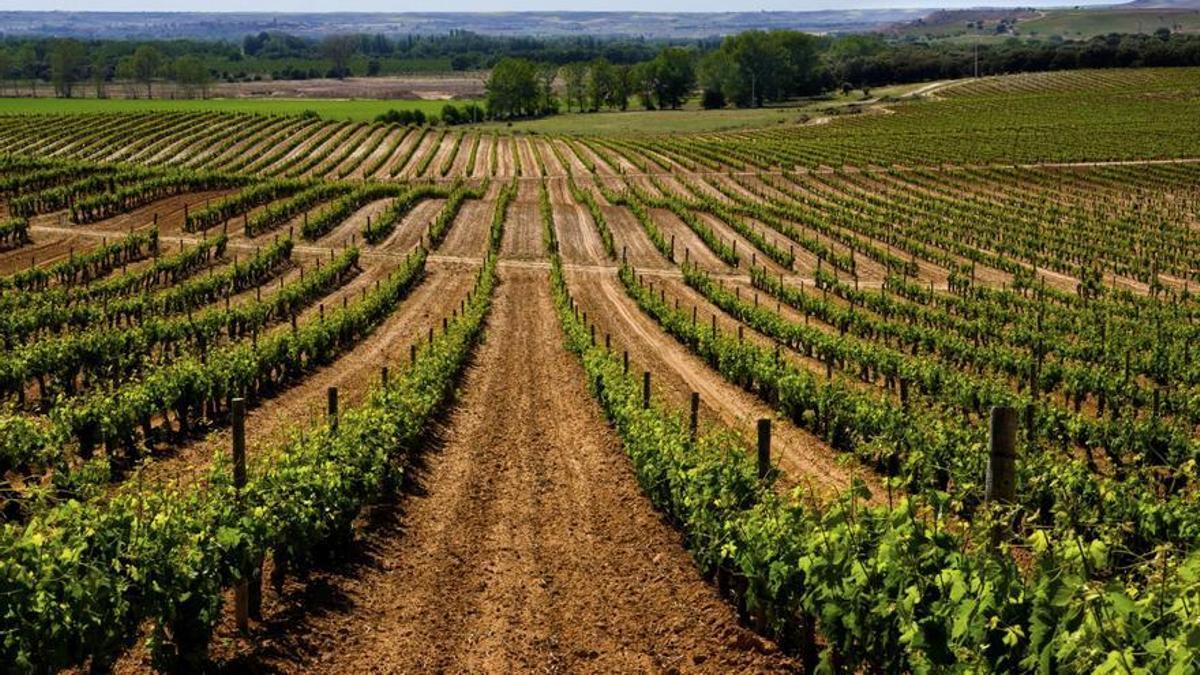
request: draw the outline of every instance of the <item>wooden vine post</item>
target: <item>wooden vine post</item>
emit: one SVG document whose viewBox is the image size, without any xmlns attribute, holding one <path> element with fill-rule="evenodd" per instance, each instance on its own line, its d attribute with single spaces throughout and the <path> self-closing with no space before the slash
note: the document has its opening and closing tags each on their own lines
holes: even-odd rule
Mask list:
<svg viewBox="0 0 1200 675">
<path fill-rule="evenodd" d="M 693 441 L 697 438 L 699 406 L 700 398 L 699 393 L 692 391 L 690 399 L 690 411 L 689 428 L 690 436 Z"/>
<path fill-rule="evenodd" d="M 757 421 L 757 469 L 758 477 L 761 481 L 766 478 L 770 472 L 771 464 L 770 454 L 771 452 L 771 420 L 768 418 L 762 418 Z"/>
<path fill-rule="evenodd" d="M 327 412 L 329 425 L 332 430 L 336 431 L 338 427 L 338 389 L 335 387 L 329 387 L 327 391 Z"/>
<path fill-rule="evenodd" d="M 247 482 L 245 429 L 245 417 L 246 407 L 244 398 L 236 397 L 231 401 L 233 482 L 240 508 L 241 494 Z M 239 581 L 235 587 L 235 617 L 238 630 L 244 634 L 249 633 L 249 618 L 253 617 L 257 619 L 261 617 L 261 567 L 251 571 L 248 577 Z"/>
<path fill-rule="evenodd" d="M 1018 415 L 1015 408 L 1006 406 L 998 406 L 991 409 L 989 436 L 989 455 L 985 483 L 985 492 L 987 501 L 1011 503 L 1015 497 L 1016 485 L 1015 469 L 1016 453 L 1016 441 L 1018 429 Z"/>
</svg>

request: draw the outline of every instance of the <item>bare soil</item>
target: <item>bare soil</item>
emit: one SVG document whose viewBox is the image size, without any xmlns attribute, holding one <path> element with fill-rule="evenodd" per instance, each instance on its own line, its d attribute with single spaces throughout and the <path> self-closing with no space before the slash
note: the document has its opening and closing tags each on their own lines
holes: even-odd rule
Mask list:
<svg viewBox="0 0 1200 675">
<path fill-rule="evenodd" d="M 463 383 L 463 395 L 426 458 L 410 474 L 410 491 L 401 505 L 382 505 L 350 559 L 289 585 L 282 599 L 268 597 L 267 620 L 252 649 L 238 640 L 227 658 L 227 669 L 290 672 L 771 672 L 796 670 L 797 665 L 771 644 L 738 625 L 735 612 L 697 572 L 676 531 L 666 524 L 641 492 L 617 440 L 587 392 L 579 366 L 563 348 L 544 271 L 506 267 L 485 341 Z"/>
<path fill-rule="evenodd" d="M 717 421 L 740 433 L 747 439 L 754 438 L 756 421 L 761 418 L 776 418 L 774 411 L 766 404 L 727 381 L 667 334 L 631 300 L 613 274 L 573 271 L 568 274 L 572 291 L 591 322 L 597 323 L 598 342 L 610 334 L 613 350 L 629 351 L 632 371 L 650 370 L 655 393 L 665 395 L 670 406 L 677 410 L 686 410 L 693 391 L 700 393 L 702 425 Z M 812 486 L 816 492 L 828 496 L 849 487 L 853 471 L 840 460 L 839 455 L 818 438 L 782 419 L 776 419 L 773 429 L 773 443 L 780 467 L 786 475 L 785 485 Z M 860 468 L 856 476 L 870 480 L 871 476 Z M 708 313 L 703 313 L 700 320 L 708 321 Z"/>
</svg>

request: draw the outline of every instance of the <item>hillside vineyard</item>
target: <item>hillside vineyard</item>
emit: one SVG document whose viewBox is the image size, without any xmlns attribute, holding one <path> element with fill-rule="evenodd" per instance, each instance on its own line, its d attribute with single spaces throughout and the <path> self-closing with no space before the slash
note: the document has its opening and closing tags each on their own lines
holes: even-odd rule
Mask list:
<svg viewBox="0 0 1200 675">
<path fill-rule="evenodd" d="M 114 666 L 119 670 L 266 667 L 289 671 L 545 669 L 751 671 L 1191 672 L 1200 667 L 1200 300 L 1200 71 L 1177 69 L 1047 73 L 948 83 L 917 98 L 805 124 L 703 134 L 561 136 L 210 112 L 0 116 L 0 663 L 16 672 Z M 1013 494 L 988 494 L 989 440 L 998 414 L 1017 437 Z"/>
</svg>

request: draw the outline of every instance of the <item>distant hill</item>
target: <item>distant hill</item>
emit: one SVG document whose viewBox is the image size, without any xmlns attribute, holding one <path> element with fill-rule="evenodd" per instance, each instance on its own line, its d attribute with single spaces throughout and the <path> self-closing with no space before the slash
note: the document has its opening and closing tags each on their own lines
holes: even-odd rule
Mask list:
<svg viewBox="0 0 1200 675">
<path fill-rule="evenodd" d="M 1123 8 L 1146 9 L 1200 9 L 1200 0 L 1132 0 L 1134 1 L 1118 6 Z"/>
<path fill-rule="evenodd" d="M 1152 33 L 1162 28 L 1175 32 L 1200 33 L 1200 0 L 1136 0 L 1127 4 L 1103 6 L 1082 6 L 1070 8 L 985 8 L 936 11 L 917 19 L 903 21 L 886 28 L 884 32 L 900 37 L 917 37 L 929 39 L 976 40 L 983 38 L 1002 40 L 1010 37 L 1035 38 L 1059 37 L 1078 40 L 1111 33 Z"/>
<path fill-rule="evenodd" d="M 443 34 L 456 29 L 491 35 L 577 36 L 626 36 L 652 38 L 695 38 L 729 34 L 751 29 L 793 29 L 819 33 L 856 32 L 923 16 L 929 9 L 877 9 L 794 12 L 739 12 L 713 13 L 595 12 L 428 13 L 204 13 L 182 12 L 0 12 L 0 34 L 11 36 L 35 35 L 104 38 L 237 38 L 262 31 L 278 31 L 301 36 L 318 36 L 339 33 L 398 34 Z"/>
</svg>

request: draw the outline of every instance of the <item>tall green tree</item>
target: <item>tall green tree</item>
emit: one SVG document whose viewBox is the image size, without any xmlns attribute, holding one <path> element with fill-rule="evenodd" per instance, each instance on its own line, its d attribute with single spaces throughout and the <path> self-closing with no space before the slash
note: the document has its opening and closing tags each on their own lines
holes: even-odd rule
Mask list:
<svg viewBox="0 0 1200 675">
<path fill-rule="evenodd" d="M 71 98 L 74 87 L 80 78 L 86 62 L 86 51 L 83 44 L 73 39 L 61 39 L 55 41 L 50 53 L 50 62 L 51 80 L 58 95 L 65 98 Z"/>
<path fill-rule="evenodd" d="M 334 35 L 326 38 L 322 41 L 321 52 L 331 62 L 331 69 L 330 74 L 337 79 L 343 79 L 350 74 L 349 64 L 351 59 L 359 48 L 359 38 L 352 35 Z"/>
<path fill-rule="evenodd" d="M 189 98 L 198 97 L 203 98 L 207 97 L 208 89 L 211 84 L 212 78 L 208 70 L 199 58 L 190 55 L 177 58 L 173 65 L 174 76 L 184 95 Z"/>
<path fill-rule="evenodd" d="M 669 47 L 662 50 L 648 66 L 653 78 L 653 91 L 659 107 L 678 109 L 696 86 L 696 75 L 692 53 L 685 49 L 674 47 Z"/>
<path fill-rule="evenodd" d="M 108 74 L 108 65 L 106 61 L 103 57 L 98 55 L 93 60 L 90 67 L 90 72 L 94 90 L 94 94 L 97 99 L 107 98 L 106 85 Z"/>
<path fill-rule="evenodd" d="M 702 65 L 702 86 L 707 91 L 720 91 L 724 98 L 740 106 L 761 106 L 768 101 L 779 101 L 796 96 L 814 93 L 822 87 L 823 81 L 820 58 L 820 43 L 818 38 L 800 31 L 748 31 L 726 37 L 718 50 L 707 56 Z"/>
<path fill-rule="evenodd" d="M 610 102 L 615 84 L 615 74 L 612 64 L 606 58 L 600 57 L 593 60 L 589 66 L 587 90 L 588 94 L 589 109 L 596 112 Z"/>
<path fill-rule="evenodd" d="M 25 79 L 29 82 L 31 93 L 36 96 L 36 85 L 39 74 L 39 60 L 35 49 L 32 44 L 26 43 L 19 48 L 15 55 L 13 68 L 18 79 Z"/>
<path fill-rule="evenodd" d="M 6 49 L 0 48 L 0 93 L 7 87 L 13 68 L 13 58 Z"/>
<path fill-rule="evenodd" d="M 568 113 L 573 103 L 582 112 L 585 106 L 585 96 L 587 89 L 588 66 L 586 62 L 576 61 L 565 64 L 560 68 L 559 75 L 563 83 Z"/>
<path fill-rule="evenodd" d="M 518 58 L 503 58 L 493 68 L 485 86 L 488 116 L 501 119 L 537 115 L 542 92 L 540 87 L 537 66 L 529 60 Z"/>
<path fill-rule="evenodd" d="M 655 76 L 652 62 L 641 62 L 633 66 L 631 70 L 631 80 L 633 91 L 642 107 L 647 110 L 652 110 L 656 108 L 655 99 Z"/>
<path fill-rule="evenodd" d="M 154 79 L 159 73 L 163 64 L 163 55 L 156 47 L 149 45 L 143 45 L 135 50 L 131 58 L 131 65 L 134 79 L 145 86 L 147 98 L 152 98 L 152 84 Z"/>
<path fill-rule="evenodd" d="M 726 51 L 718 50 L 708 54 L 699 62 L 697 70 L 697 78 L 702 91 L 702 103 L 707 107 L 723 107 L 728 101 L 727 93 L 736 89 L 739 76 L 738 68 L 732 56 Z"/>
<path fill-rule="evenodd" d="M 611 86 L 607 103 L 612 107 L 624 111 L 628 109 L 628 98 L 634 92 L 632 70 L 629 65 L 622 64 L 613 67 Z"/>
<path fill-rule="evenodd" d="M 558 68 L 552 64 L 544 64 L 538 66 L 537 70 L 538 78 L 538 83 L 541 97 L 539 114 L 545 115 L 557 112 L 559 103 L 555 95 L 554 83 L 558 75 Z"/>
</svg>

